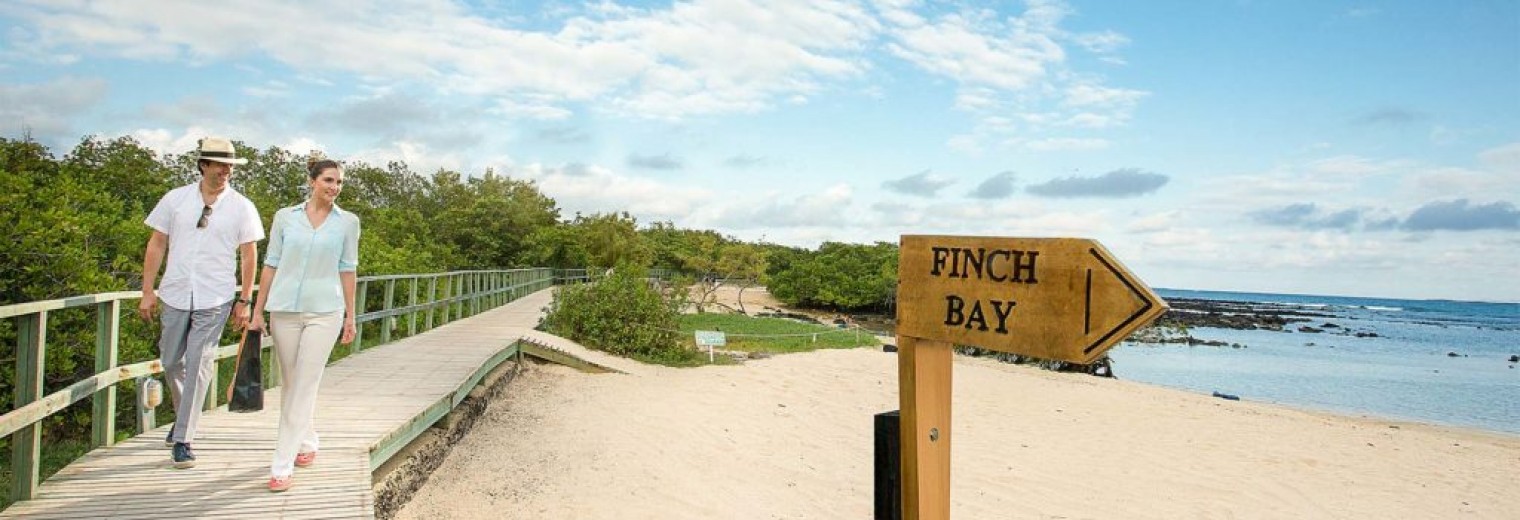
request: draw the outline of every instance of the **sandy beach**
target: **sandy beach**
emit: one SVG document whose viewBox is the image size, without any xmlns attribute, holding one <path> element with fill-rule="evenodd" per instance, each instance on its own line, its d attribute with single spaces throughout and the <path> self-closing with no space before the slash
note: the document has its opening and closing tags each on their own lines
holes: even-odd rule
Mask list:
<svg viewBox="0 0 1520 520">
<path fill-rule="evenodd" d="M 959 519 L 1050 518 L 1520 518 L 1520 438 L 1486 432 L 1307 412 L 1266 404 L 1225 400 L 1132 382 L 1050 372 L 958 356 L 954 373 L 952 475 L 952 515 Z M 873 493 L 872 415 L 897 408 L 896 355 L 870 348 L 785 355 L 738 365 L 682 369 L 650 367 L 636 375 L 590 375 L 551 365 L 536 365 L 516 380 L 398 516 L 405 519 L 462 518 L 870 518 Z"/>
</svg>

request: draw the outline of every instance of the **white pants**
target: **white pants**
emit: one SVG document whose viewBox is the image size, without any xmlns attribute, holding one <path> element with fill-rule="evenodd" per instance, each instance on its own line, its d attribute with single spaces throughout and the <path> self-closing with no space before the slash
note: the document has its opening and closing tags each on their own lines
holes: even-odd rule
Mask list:
<svg viewBox="0 0 1520 520">
<path fill-rule="evenodd" d="M 317 452 L 318 440 L 313 421 L 318 391 L 326 363 L 342 329 L 343 311 L 327 313 L 272 312 L 269 325 L 283 382 L 277 443 L 271 466 L 271 476 L 284 477 L 293 474 L 295 456 L 301 452 Z"/>
</svg>

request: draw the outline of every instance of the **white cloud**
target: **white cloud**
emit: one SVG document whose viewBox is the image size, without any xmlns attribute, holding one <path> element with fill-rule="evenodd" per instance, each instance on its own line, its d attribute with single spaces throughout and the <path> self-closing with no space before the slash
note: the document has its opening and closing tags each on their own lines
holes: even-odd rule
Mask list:
<svg viewBox="0 0 1520 520">
<path fill-rule="evenodd" d="M 688 217 L 699 210 L 714 197 L 709 190 L 622 174 L 606 167 L 581 165 L 576 164 L 556 167 L 535 163 L 523 166 L 509 166 L 502 170 L 510 176 L 529 179 L 537 182 L 544 194 L 556 200 L 565 213 L 581 212 L 586 214 L 602 212 L 627 211 L 644 221 L 669 220 L 681 225 L 690 225 Z"/>
<path fill-rule="evenodd" d="M 574 114 L 571 111 L 556 105 L 548 100 L 519 101 L 508 99 L 500 99 L 491 112 L 512 117 L 520 117 L 545 121 L 565 120 Z"/>
<path fill-rule="evenodd" d="M 661 10 L 626 8 L 603 4 L 594 18 L 570 17 L 557 32 L 528 32 L 467 12 L 464 6 L 448 0 L 415 0 L 401 4 L 366 6 L 337 1 L 245 0 L 203 5 L 157 0 L 128 3 L 33 3 L 17 13 L 36 27 L 38 45 L 56 53 L 82 51 L 145 60 L 201 62 L 262 54 L 303 74 L 341 72 L 398 83 L 423 82 L 445 85 L 447 91 L 510 99 L 531 95 L 552 103 L 598 100 L 607 108 L 640 116 L 674 118 L 697 114 L 755 111 L 782 100 L 819 91 L 823 80 L 858 75 L 866 66 L 859 53 L 879 26 L 862 7 L 845 1 L 805 1 L 767 2 L 700 0 Z M 320 24 L 321 32 L 269 29 Z"/>
<path fill-rule="evenodd" d="M 1115 106 L 1130 107 L 1150 93 L 1138 90 L 1107 87 L 1099 85 L 1082 83 L 1071 86 L 1066 91 L 1065 104 L 1072 106 L 1082 107 L 1095 106 Z"/>
<path fill-rule="evenodd" d="M 1033 151 L 1078 151 L 1103 149 L 1109 147 L 1109 140 L 1097 138 L 1047 138 L 1025 141 L 1013 141 L 1009 143 Z"/>
<path fill-rule="evenodd" d="M 1098 114 L 1089 112 L 1085 112 L 1072 116 L 1062 123 L 1065 126 L 1081 128 L 1091 128 L 1098 129 L 1118 126 L 1128 119 L 1109 115 Z"/>
<path fill-rule="evenodd" d="M 1064 60 L 1066 54 L 1054 39 L 1053 25 L 1060 18 L 1042 19 L 1043 14 L 1034 6 L 1024 16 L 1011 18 L 1008 24 L 1001 23 L 984 12 L 951 13 L 931 22 L 909 26 L 896 26 L 889 31 L 896 41 L 886 47 L 890 52 L 928 71 L 949 77 L 964 84 L 983 86 L 1006 90 L 1021 90 L 1042 79 L 1047 75 L 1051 66 Z"/>
<path fill-rule="evenodd" d="M 264 98 L 271 97 L 285 97 L 290 95 L 290 89 L 289 85 L 281 81 L 275 80 L 271 80 L 261 85 L 246 86 L 242 89 L 245 94 L 254 97 Z"/>
<path fill-rule="evenodd" d="M 183 132 L 176 132 L 161 128 L 151 128 L 139 129 L 129 132 L 128 135 L 147 148 L 161 155 L 172 154 L 180 154 L 195 149 L 198 139 L 203 136 L 218 135 L 200 127 L 191 127 Z"/>
<path fill-rule="evenodd" d="M 1452 198 L 1469 198 L 1477 200 L 1485 200 L 1497 197 L 1520 197 L 1520 175 L 1511 174 L 1507 180 L 1505 175 L 1488 171 L 1479 171 L 1460 168 L 1447 167 L 1431 169 L 1406 177 L 1405 181 L 1409 188 L 1409 199 Z"/>
<path fill-rule="evenodd" d="M 1089 51 L 1100 56 L 1105 61 L 1118 65 L 1126 64 L 1123 60 L 1115 55 L 1116 51 L 1130 43 L 1130 39 L 1122 34 L 1110 30 L 1100 32 L 1076 34 L 1072 38 L 1075 42 Z"/>
<path fill-rule="evenodd" d="M 1516 181 L 1520 183 L 1520 142 L 1515 142 L 1488 149 L 1480 153 L 1478 157 L 1481 164 L 1487 169 Z"/>
<path fill-rule="evenodd" d="M 1059 27 L 1072 10 L 1060 1 L 1032 1 L 1021 15 L 1002 17 L 990 10 L 967 7 L 929 19 L 900 11 L 909 4 L 896 3 L 884 8 L 886 51 L 927 72 L 953 80 L 958 84 L 955 107 L 977 117 L 976 141 L 1007 141 L 1015 134 L 1012 125 L 987 125 L 989 119 L 1016 117 L 1029 124 L 1018 141 L 1039 140 L 1039 134 L 1051 127 L 1101 129 L 1127 125 L 1138 102 L 1149 94 L 1143 91 L 1105 86 L 1099 77 L 1070 71 L 1063 43 L 1071 43 L 1112 62 L 1122 62 L 1113 53 L 1129 41 L 1124 35 L 1112 31 L 1073 34 Z M 953 148 L 974 153 L 980 149 L 968 139 L 960 139 Z"/>
<path fill-rule="evenodd" d="M 1124 228 L 1124 232 L 1135 233 L 1157 233 L 1167 231 L 1178 225 L 1182 215 L 1182 211 L 1172 210 L 1139 216 L 1129 221 Z"/>
<path fill-rule="evenodd" d="M 425 143 L 408 140 L 397 140 L 379 146 L 363 149 L 343 157 L 336 157 L 344 162 L 359 161 L 374 165 L 384 165 L 391 161 L 405 162 L 411 171 L 428 176 L 440 170 L 447 170 L 470 174 L 476 163 L 470 155 L 453 152 L 444 152 L 437 150 Z"/>
<path fill-rule="evenodd" d="M 846 213 L 853 201 L 853 190 L 849 185 L 840 183 L 831 186 L 820 192 L 808 193 L 789 198 L 776 194 L 762 198 L 762 203 L 740 203 L 723 208 L 722 215 L 716 220 L 726 225 L 741 228 L 768 227 L 823 227 L 849 225 L 853 223 Z"/>
<path fill-rule="evenodd" d="M 1306 165 L 1307 169 L 1315 173 L 1355 178 L 1359 178 L 1391 172 L 1406 165 L 1401 161 L 1378 161 L 1362 157 L 1349 155 L 1344 155 L 1317 160 Z"/>
<path fill-rule="evenodd" d="M 104 99 L 109 89 L 107 81 L 97 78 L 62 77 L 46 82 L 34 84 L 8 85 L 0 84 L 0 133 L 17 136 L 27 133 L 42 141 L 62 141 L 79 137 L 73 133 L 72 119 L 92 109 Z"/>
<path fill-rule="evenodd" d="M 983 87 L 966 87 L 958 90 L 955 99 L 955 108 L 972 112 L 993 111 L 1004 105 L 997 97 L 997 91 Z"/>
<path fill-rule="evenodd" d="M 1269 206 L 1319 200 L 1329 195 L 1357 200 L 1342 200 L 1338 202 L 1383 202 L 1375 194 L 1386 190 L 1386 186 L 1376 181 L 1389 175 L 1407 171 L 1413 166 L 1406 160 L 1381 160 L 1351 155 L 1342 155 L 1312 160 L 1298 164 L 1279 166 L 1266 171 L 1243 174 L 1214 176 L 1200 182 L 1204 190 L 1199 201 L 1212 208 L 1238 213 L 1241 208 Z"/>
</svg>

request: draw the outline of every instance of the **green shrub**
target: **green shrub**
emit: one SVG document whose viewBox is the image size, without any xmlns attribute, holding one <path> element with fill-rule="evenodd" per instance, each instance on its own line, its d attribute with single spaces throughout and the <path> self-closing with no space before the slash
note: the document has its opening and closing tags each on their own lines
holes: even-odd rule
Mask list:
<svg viewBox="0 0 1520 520">
<path fill-rule="evenodd" d="M 679 337 L 679 311 L 684 302 L 677 297 L 668 299 L 646 281 L 641 270 L 622 267 L 593 283 L 561 287 L 556 292 L 550 308 L 543 321 L 543 329 L 592 348 L 645 361 L 671 365 L 688 365 L 698 354 L 680 344 Z"/>
</svg>

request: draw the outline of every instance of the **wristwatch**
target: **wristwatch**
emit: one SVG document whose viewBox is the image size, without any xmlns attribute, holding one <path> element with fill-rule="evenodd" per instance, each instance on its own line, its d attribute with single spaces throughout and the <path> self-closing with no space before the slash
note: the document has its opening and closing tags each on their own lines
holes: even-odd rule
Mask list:
<svg viewBox="0 0 1520 520">
<path fill-rule="evenodd" d="M 235 298 L 235 302 L 247 305 L 251 304 L 251 303 L 250 299 L 240 298 Z"/>
</svg>

